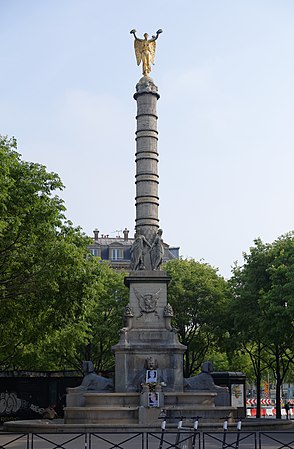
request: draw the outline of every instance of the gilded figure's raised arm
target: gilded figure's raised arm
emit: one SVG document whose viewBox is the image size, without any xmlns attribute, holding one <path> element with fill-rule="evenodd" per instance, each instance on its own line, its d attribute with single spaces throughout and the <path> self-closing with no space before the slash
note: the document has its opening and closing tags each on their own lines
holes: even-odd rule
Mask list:
<svg viewBox="0 0 294 449">
<path fill-rule="evenodd" d="M 160 34 L 164 31 L 162 29 L 158 29 L 160 30 L 157 30 L 155 37 L 153 34 L 152 39 L 150 39 L 150 41 L 154 41 L 154 40 L 158 39 L 159 35 Z"/>
</svg>

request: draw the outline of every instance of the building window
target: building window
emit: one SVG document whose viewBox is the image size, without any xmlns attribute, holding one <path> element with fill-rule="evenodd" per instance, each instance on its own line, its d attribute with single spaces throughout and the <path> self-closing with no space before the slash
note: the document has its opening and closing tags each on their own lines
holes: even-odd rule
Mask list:
<svg viewBox="0 0 294 449">
<path fill-rule="evenodd" d="M 90 252 L 93 256 L 98 257 L 100 256 L 100 249 L 96 248 L 90 248 Z"/>
<path fill-rule="evenodd" d="M 111 259 L 114 260 L 118 260 L 123 259 L 123 250 L 121 249 L 115 248 L 111 250 Z"/>
</svg>

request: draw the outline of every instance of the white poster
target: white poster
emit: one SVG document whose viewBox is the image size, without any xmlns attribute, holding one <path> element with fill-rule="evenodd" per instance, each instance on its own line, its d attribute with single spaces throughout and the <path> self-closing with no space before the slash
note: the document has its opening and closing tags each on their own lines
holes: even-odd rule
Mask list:
<svg viewBox="0 0 294 449">
<path fill-rule="evenodd" d="M 151 407 L 159 407 L 159 393 L 158 393 L 153 392 L 148 394 L 148 406 Z"/>
<path fill-rule="evenodd" d="M 157 370 L 147 370 L 146 375 L 146 383 L 157 383 Z"/>
<path fill-rule="evenodd" d="M 244 402 L 243 385 L 241 384 L 231 384 L 231 406 L 234 407 L 244 407 Z"/>
</svg>

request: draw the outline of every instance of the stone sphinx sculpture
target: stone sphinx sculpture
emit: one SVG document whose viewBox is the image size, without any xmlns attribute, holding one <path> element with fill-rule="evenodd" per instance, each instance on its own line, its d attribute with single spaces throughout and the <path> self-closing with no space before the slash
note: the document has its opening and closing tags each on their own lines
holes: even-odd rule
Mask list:
<svg viewBox="0 0 294 449">
<path fill-rule="evenodd" d="M 202 372 L 196 376 L 184 379 L 184 391 L 189 391 L 194 390 L 199 391 L 203 390 L 207 391 L 208 390 L 212 392 L 216 392 L 217 396 L 215 399 L 215 405 L 219 406 L 221 405 L 225 406 L 230 404 L 229 396 L 229 392 L 227 387 L 222 387 L 215 384 L 211 373 L 213 370 L 213 365 L 211 361 L 204 361 L 202 368 Z"/>
<path fill-rule="evenodd" d="M 83 361 L 83 369 L 84 377 L 82 381 L 81 385 L 71 388 L 67 388 L 67 406 L 73 406 L 71 407 L 79 406 L 83 406 L 85 401 L 84 400 L 84 393 L 89 392 L 111 392 L 114 388 L 113 384 L 113 380 L 100 376 L 95 373 L 94 368 L 92 361 Z"/>
</svg>

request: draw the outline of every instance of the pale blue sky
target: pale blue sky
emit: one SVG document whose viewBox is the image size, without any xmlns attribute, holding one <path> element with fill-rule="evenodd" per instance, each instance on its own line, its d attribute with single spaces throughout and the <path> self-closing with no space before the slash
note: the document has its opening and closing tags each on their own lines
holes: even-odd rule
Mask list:
<svg viewBox="0 0 294 449">
<path fill-rule="evenodd" d="M 141 73 L 135 62 L 131 29 L 136 28 L 139 36 L 146 32 L 152 35 L 159 27 L 165 31 L 158 39 L 156 61 L 151 74 L 159 89 L 158 115 L 160 166 L 160 220 L 165 239 L 170 245 L 180 246 L 182 256 L 203 259 L 219 269 L 228 278 L 234 260 L 242 261 L 242 251 L 247 251 L 256 237 L 271 241 L 294 228 L 293 126 L 294 108 L 294 2 L 290 0 L 162 0 L 143 2 L 136 1 L 60 0 L 0 0 L 0 80 L 0 133 L 16 136 L 23 159 L 41 163 L 60 175 L 66 187 L 62 195 L 67 207 L 67 217 L 89 234 L 97 227 L 103 233 L 115 236 L 115 231 L 128 227 L 133 235 L 135 214 L 134 203 L 135 189 L 134 180 L 135 126 L 136 104 L 132 97 Z"/>
</svg>

